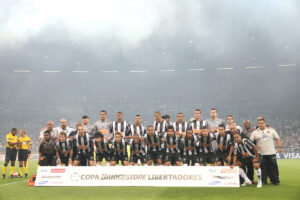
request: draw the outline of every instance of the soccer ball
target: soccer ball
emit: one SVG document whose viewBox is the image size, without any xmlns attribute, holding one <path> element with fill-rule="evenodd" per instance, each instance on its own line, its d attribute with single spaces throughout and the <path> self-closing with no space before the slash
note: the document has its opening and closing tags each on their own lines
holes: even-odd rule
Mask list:
<svg viewBox="0 0 300 200">
<path fill-rule="evenodd" d="M 18 177 L 18 173 L 15 171 L 13 171 L 11 175 L 12 175 L 13 178 L 17 178 Z"/>
</svg>

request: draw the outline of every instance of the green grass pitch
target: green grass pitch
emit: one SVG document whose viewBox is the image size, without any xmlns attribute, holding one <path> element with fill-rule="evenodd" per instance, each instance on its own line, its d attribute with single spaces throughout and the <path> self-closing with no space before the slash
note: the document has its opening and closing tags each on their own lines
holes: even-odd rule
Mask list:
<svg viewBox="0 0 300 200">
<path fill-rule="evenodd" d="M 220 199 L 241 200 L 252 199 L 263 200 L 274 199 L 299 200 L 300 198 L 300 160 L 278 160 L 279 165 L 281 182 L 280 186 L 274 186 L 269 184 L 261 188 L 257 188 L 253 185 L 247 187 L 237 188 L 203 188 L 153 187 L 31 187 L 27 186 L 28 179 L 22 178 L 0 180 L 0 200 L 21 199 L 28 199 L 32 200 L 36 199 L 41 200 L 45 199 L 65 200 L 70 199 L 74 200 L 81 199 L 87 200 L 92 199 L 106 199 L 110 200 L 121 199 L 129 200 L 140 199 L 170 199 L 174 200 L 179 199 Z M 30 174 L 34 174 L 36 169 L 36 161 L 31 161 L 29 168 L 30 168 Z M 1 162 L 1 173 L 2 171 L 3 162 Z M 9 172 L 9 166 L 6 171 Z M 17 171 L 18 167 L 14 170 Z"/>
</svg>

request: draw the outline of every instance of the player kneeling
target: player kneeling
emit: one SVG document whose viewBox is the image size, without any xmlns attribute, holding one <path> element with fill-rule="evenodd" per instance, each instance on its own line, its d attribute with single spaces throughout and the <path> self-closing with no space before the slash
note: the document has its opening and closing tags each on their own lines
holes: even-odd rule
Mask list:
<svg viewBox="0 0 300 200">
<path fill-rule="evenodd" d="M 111 165 L 114 166 L 119 163 L 120 160 L 123 166 L 128 166 L 128 159 L 127 148 L 127 144 L 123 138 L 122 139 L 121 133 L 117 132 L 116 134 L 115 132 L 115 138 L 112 142 L 111 151 L 112 149 L 113 154 L 111 160 Z"/>
<path fill-rule="evenodd" d="M 132 139 L 130 141 L 130 153 L 131 151 L 130 158 L 130 162 L 129 160 L 131 166 L 137 165 L 138 161 L 139 159 L 142 165 L 146 165 L 147 161 L 146 156 L 146 152 L 144 146 L 145 146 L 143 141 L 141 139 L 138 134 L 134 134 Z"/>
<path fill-rule="evenodd" d="M 197 149 L 196 151 L 197 141 L 198 141 L 197 136 L 193 134 L 193 130 L 192 128 L 188 128 L 186 131 L 186 137 L 181 139 L 183 144 L 183 157 L 182 162 L 183 160 L 183 165 L 186 166 L 192 165 L 195 166 L 199 166 L 199 159 L 197 155 Z"/>
<path fill-rule="evenodd" d="M 154 129 L 153 125 L 149 125 L 147 128 L 147 133 L 144 137 L 145 142 L 146 140 L 147 146 L 147 157 L 148 165 L 152 167 L 152 163 L 154 163 L 154 165 L 162 165 L 162 158 L 163 158 L 161 150 L 161 141 L 159 137 L 158 133 L 155 132 Z"/>
<path fill-rule="evenodd" d="M 207 127 L 203 127 L 201 131 L 203 133 L 197 137 L 199 137 L 200 147 L 199 151 L 200 157 L 200 165 L 203 166 L 209 164 L 211 165 L 209 166 L 214 166 L 215 164 L 215 156 L 212 147 L 212 141 L 215 140 L 215 139 L 212 133 L 208 133 L 208 131 Z"/>
<path fill-rule="evenodd" d="M 167 132 L 164 136 L 163 141 L 164 141 L 166 145 L 165 150 L 165 166 L 170 166 L 172 162 L 173 163 L 178 166 L 182 165 L 181 164 L 181 159 L 179 146 L 181 141 L 180 140 L 180 136 L 176 135 L 173 126 L 168 126 L 167 131 Z"/>
<path fill-rule="evenodd" d="M 245 166 L 250 163 L 253 163 L 253 167 L 255 168 L 255 172 L 257 176 L 258 180 L 257 188 L 262 187 L 261 176 L 261 171 L 259 161 L 259 155 L 257 147 L 248 139 L 244 138 L 243 139 L 239 133 L 235 133 L 234 136 L 234 143 L 235 141 L 234 148 L 234 156 L 232 168 L 235 166 L 239 166 L 240 174 L 245 181 L 245 183 L 241 186 L 249 185 L 252 183 L 246 175 L 244 171 L 241 167 Z"/>
<path fill-rule="evenodd" d="M 73 151 L 72 142 L 71 140 L 67 140 L 67 136 L 65 132 L 61 132 L 59 135 L 59 140 L 56 144 L 56 149 L 57 163 L 59 166 L 62 165 L 68 166 L 68 165 L 72 166 L 72 159 L 71 159 L 73 155 Z"/>
<path fill-rule="evenodd" d="M 74 166 L 79 166 L 81 162 L 82 163 L 87 163 L 86 161 L 87 159 L 90 166 L 94 166 L 94 160 L 93 151 L 94 153 L 93 143 L 92 139 L 89 136 L 89 134 L 85 132 L 83 127 L 84 126 L 80 125 L 76 128 L 78 129 L 78 133 L 77 135 L 73 137 L 73 144 L 76 150 L 76 154 L 74 160 Z"/>
<path fill-rule="evenodd" d="M 108 143 L 104 138 L 104 137 L 102 133 L 96 133 L 95 135 L 95 139 L 96 157 L 96 164 L 97 166 L 101 166 L 101 162 L 105 159 L 107 167 L 108 166 L 110 165 L 110 157 L 111 159 L 110 153 L 110 149 Z"/>
</svg>

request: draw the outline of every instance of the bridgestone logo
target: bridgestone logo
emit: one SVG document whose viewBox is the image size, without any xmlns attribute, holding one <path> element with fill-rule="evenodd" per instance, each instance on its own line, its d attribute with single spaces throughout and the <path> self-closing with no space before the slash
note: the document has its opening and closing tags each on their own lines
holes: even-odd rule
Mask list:
<svg viewBox="0 0 300 200">
<path fill-rule="evenodd" d="M 202 176 L 198 174 L 181 175 L 169 174 L 170 175 L 162 174 L 153 174 L 149 175 L 141 174 L 133 174 L 129 175 L 125 174 L 101 174 L 103 175 L 95 174 L 84 174 L 80 176 L 81 181 L 82 180 L 189 180 L 187 181 L 194 180 L 202 180 Z"/>
</svg>

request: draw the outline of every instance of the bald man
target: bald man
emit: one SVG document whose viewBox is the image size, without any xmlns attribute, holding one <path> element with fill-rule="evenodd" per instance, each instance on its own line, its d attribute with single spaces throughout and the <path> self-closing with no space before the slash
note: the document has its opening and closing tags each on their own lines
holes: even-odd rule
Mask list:
<svg viewBox="0 0 300 200">
<path fill-rule="evenodd" d="M 46 129 L 45 127 L 42 128 L 40 133 L 39 140 L 40 144 L 43 140 L 44 138 L 44 133 L 45 131 L 49 131 L 50 132 L 52 137 L 53 137 L 53 140 L 57 139 L 53 136 L 55 136 L 55 131 L 53 127 L 53 121 L 48 121 L 46 125 Z"/>
<path fill-rule="evenodd" d="M 60 132 L 64 132 L 68 135 L 66 136 L 69 136 L 71 132 L 75 130 L 76 129 L 70 128 L 67 124 L 67 120 L 64 118 L 63 117 L 60 121 L 60 126 L 57 127 L 53 130 L 55 130 L 55 134 L 54 137 L 58 138 L 58 137 L 60 133 Z"/>
</svg>

